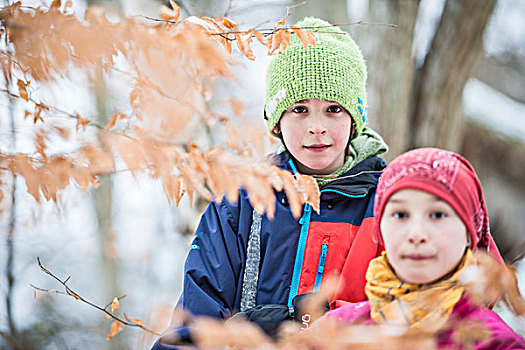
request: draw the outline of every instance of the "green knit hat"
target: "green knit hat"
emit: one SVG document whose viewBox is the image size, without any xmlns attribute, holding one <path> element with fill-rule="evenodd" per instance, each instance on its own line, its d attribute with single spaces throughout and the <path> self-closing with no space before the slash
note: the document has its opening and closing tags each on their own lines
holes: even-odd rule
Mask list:
<svg viewBox="0 0 525 350">
<path fill-rule="evenodd" d="M 308 31 L 308 27 L 323 27 L 314 30 L 316 46 L 309 46 L 306 51 L 297 36 L 293 34 L 289 45 L 282 54 L 275 56 L 268 67 L 266 78 L 265 119 L 270 133 L 275 136 L 273 129 L 278 123 L 284 111 L 297 101 L 315 98 L 337 102 L 351 114 L 356 126 L 356 136 L 360 135 L 365 123 L 367 110 L 366 100 L 366 86 L 367 72 L 365 62 L 360 49 L 350 36 L 339 28 L 323 20 L 311 17 L 306 17 L 296 25 Z"/>
</svg>

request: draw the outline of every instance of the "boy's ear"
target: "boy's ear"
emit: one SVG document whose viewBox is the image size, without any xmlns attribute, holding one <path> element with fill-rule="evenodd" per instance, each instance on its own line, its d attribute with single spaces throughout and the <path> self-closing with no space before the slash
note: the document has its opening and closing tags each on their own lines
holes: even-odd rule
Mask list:
<svg viewBox="0 0 525 350">
<path fill-rule="evenodd" d="M 356 134 L 356 129 L 355 124 L 356 123 L 352 122 L 350 134 L 350 140 L 353 140 L 355 138 Z"/>
<path fill-rule="evenodd" d="M 281 132 L 280 124 L 277 124 L 273 129 L 272 131 L 276 134 L 280 134 Z"/>
</svg>

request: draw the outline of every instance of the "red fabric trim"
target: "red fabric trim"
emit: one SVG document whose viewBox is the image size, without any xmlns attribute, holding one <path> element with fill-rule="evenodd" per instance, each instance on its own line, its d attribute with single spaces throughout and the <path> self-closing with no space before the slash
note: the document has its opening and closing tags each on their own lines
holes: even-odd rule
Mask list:
<svg viewBox="0 0 525 350">
<path fill-rule="evenodd" d="M 308 293 L 313 290 L 318 267 L 322 243 L 328 243 L 328 249 L 322 283 L 320 289 L 330 293 L 326 290 L 328 281 L 333 280 L 336 284 L 336 291 L 328 296 L 332 308 L 345 302 L 357 302 L 366 300 L 364 289 L 366 283 L 365 278 L 365 273 L 370 260 L 380 255 L 383 249 L 377 242 L 373 217 L 364 219 L 360 227 L 348 223 L 314 222 L 310 223 L 303 264 L 298 290 L 298 294 Z"/>
</svg>

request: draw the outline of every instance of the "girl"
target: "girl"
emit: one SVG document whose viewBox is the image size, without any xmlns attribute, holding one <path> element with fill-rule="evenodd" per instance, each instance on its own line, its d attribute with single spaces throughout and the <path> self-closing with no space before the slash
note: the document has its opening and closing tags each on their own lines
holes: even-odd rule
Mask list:
<svg viewBox="0 0 525 350">
<path fill-rule="evenodd" d="M 437 345 L 441 348 L 459 348 L 455 341 L 453 326 L 457 322 L 480 322 L 484 328 L 490 331 L 490 340 L 474 344 L 476 349 L 525 349 L 525 341 L 509 327 L 490 309 L 475 305 L 467 296 L 458 280 L 462 272 L 476 262 L 471 251 L 484 250 L 502 263 L 501 257 L 489 232 L 488 217 L 479 180 L 470 164 L 459 155 L 443 150 L 431 148 L 424 148 L 408 152 L 398 157 L 386 168 L 379 181 L 374 209 L 380 239 L 384 242 L 385 252 L 379 257 L 372 260 L 366 274 L 366 291 L 369 301 L 347 305 L 326 314 L 323 318 L 333 318 L 348 322 L 363 322 L 367 324 L 396 323 L 425 331 L 437 331 Z"/>
<path fill-rule="evenodd" d="M 193 314 L 227 318 L 240 311 L 248 319 L 262 326 L 268 334 L 274 335 L 281 321 L 298 316 L 296 296 L 321 290 L 328 277 L 337 278 L 338 288 L 329 302 L 333 308 L 338 300 L 356 302 L 364 300 L 365 272 L 370 260 L 381 252 L 382 248 L 374 237 L 372 211 L 377 178 L 386 164 L 377 156 L 387 151 L 387 147 L 379 135 L 365 126 L 366 116 L 366 67 L 361 51 L 348 34 L 324 21 L 314 18 L 307 18 L 296 25 L 305 28 L 314 28 L 316 43 L 305 50 L 298 38 L 293 35 L 289 46 L 273 59 L 268 69 L 264 116 L 269 132 L 282 141 L 283 149 L 272 159 L 276 165 L 293 173 L 309 174 L 315 176 L 321 189 L 320 214 L 312 212 L 310 205 L 305 205 L 300 221 L 293 217 L 284 192 L 276 193 L 276 212 L 273 220 L 255 213 L 248 200 L 248 194 L 242 190 L 237 203 L 212 202 L 203 214 L 185 264 L 184 288 L 178 304 Z M 191 333 L 183 327 L 167 332 L 190 341 Z M 168 336 L 156 344 L 157 349 L 167 348 Z"/>
</svg>

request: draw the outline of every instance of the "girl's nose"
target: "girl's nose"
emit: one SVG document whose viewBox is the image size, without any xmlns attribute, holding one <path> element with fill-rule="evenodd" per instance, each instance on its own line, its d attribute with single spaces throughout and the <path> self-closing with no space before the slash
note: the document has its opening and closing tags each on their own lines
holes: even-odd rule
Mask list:
<svg viewBox="0 0 525 350">
<path fill-rule="evenodd" d="M 409 242 L 417 246 L 421 244 L 427 243 L 427 237 L 423 235 L 418 235 L 416 236 L 410 236 L 409 238 Z"/>
<path fill-rule="evenodd" d="M 414 220 L 414 221 L 410 227 L 410 230 L 407 237 L 409 243 L 413 244 L 417 246 L 428 242 L 428 234 L 426 233 L 424 225 L 418 220 Z"/>
</svg>

